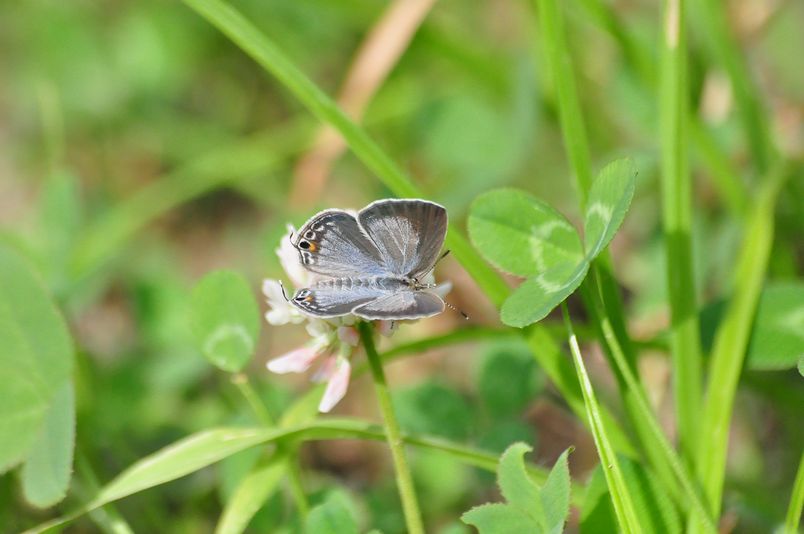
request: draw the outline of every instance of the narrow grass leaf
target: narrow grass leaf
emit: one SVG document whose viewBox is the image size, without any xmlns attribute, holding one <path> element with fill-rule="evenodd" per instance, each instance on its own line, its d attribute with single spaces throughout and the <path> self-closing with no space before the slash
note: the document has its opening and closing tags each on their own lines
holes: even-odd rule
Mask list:
<svg viewBox="0 0 804 534">
<path fill-rule="evenodd" d="M 73 348 L 65 322 L 40 281 L 21 257 L 7 247 L 0 245 L 0 337 L 3 341 L 0 351 L 0 379 L 3 385 L 0 389 L 0 473 L 7 470 L 26 458 L 37 438 L 58 392 L 67 381 L 71 374 Z"/>
<path fill-rule="evenodd" d="M 565 263 L 578 264 L 583 256 L 583 248 L 576 230 L 566 218 L 547 204 L 524 192 L 512 189 L 499 189 L 478 196 L 472 204 L 467 224 L 472 243 L 492 265 L 505 272 L 525 277 L 545 272 L 555 265 Z"/>
<path fill-rule="evenodd" d="M 258 467 L 244 477 L 226 504 L 219 522 L 215 529 L 215 534 L 239 534 L 244 532 L 253 517 L 271 496 L 275 493 L 287 471 L 287 464 L 282 456 L 274 456 L 265 464 Z"/>
<path fill-rule="evenodd" d="M 668 0 L 664 2 L 663 34 L 661 53 L 661 78 L 659 100 L 659 117 L 661 152 L 662 217 L 666 257 L 666 281 L 671 320 L 671 351 L 673 371 L 673 390 L 682 453 L 691 464 L 700 430 L 697 426 L 702 396 L 702 368 L 697 309 L 698 309 L 693 272 L 692 237 L 692 180 L 687 157 L 688 140 L 686 130 L 689 115 L 687 69 L 686 0 Z"/>
<path fill-rule="evenodd" d="M 75 442 L 75 396 L 72 383 L 68 380 L 57 390 L 39 433 L 22 468 L 21 475 L 23 493 L 27 501 L 35 506 L 42 508 L 51 506 L 62 500 L 66 494 L 73 470 L 73 457 Z"/>
<path fill-rule="evenodd" d="M 799 526 L 804 506 L 804 452 L 802 452 L 790 499 L 785 521 L 785 534 L 794 534 L 799 532 Z"/>
<path fill-rule="evenodd" d="M 259 309 L 247 281 L 242 275 L 231 271 L 217 271 L 207 275 L 197 284 L 192 293 L 191 304 L 191 324 L 193 333 L 200 350 L 213 365 L 227 372 L 238 372 L 248 363 L 254 352 L 260 325 Z"/>
<path fill-rule="evenodd" d="M 741 247 L 735 271 L 734 290 L 724 317 L 717 331 L 713 348 L 706 394 L 706 400 L 701 428 L 706 429 L 707 438 L 700 443 L 696 464 L 706 496 L 714 516 L 719 516 L 728 447 L 728 435 L 736 390 L 747 349 L 751 327 L 759 300 L 773 241 L 774 211 L 777 195 L 787 175 L 787 170 L 780 165 L 766 181 L 755 202 L 746 226 L 746 234 Z"/>
<path fill-rule="evenodd" d="M 260 444 L 288 440 L 362 439 L 382 441 L 387 439 L 380 426 L 366 421 L 351 419 L 332 418 L 281 429 L 249 428 L 217 428 L 194 434 L 138 461 L 106 485 L 91 502 L 70 514 L 39 525 L 27 532 L 36 533 L 49 531 L 67 523 L 82 515 L 108 503 L 187 475 L 239 452 Z M 466 464 L 490 471 L 497 470 L 498 460 L 496 455 L 442 439 L 425 436 L 403 436 L 403 441 L 409 445 L 442 452 Z M 530 477 L 539 482 L 546 480 L 547 476 L 543 469 L 528 464 L 526 468 Z"/>
<path fill-rule="evenodd" d="M 588 418 L 597 450 L 604 472 L 619 526 L 622 531 L 636 533 L 643 531 L 637 517 L 630 492 L 627 486 L 615 452 L 611 446 L 591 382 L 586 371 L 576 337 L 572 331 L 568 313 L 565 305 L 563 309 L 565 319 L 569 332 L 569 344 L 582 390 Z"/>
</svg>

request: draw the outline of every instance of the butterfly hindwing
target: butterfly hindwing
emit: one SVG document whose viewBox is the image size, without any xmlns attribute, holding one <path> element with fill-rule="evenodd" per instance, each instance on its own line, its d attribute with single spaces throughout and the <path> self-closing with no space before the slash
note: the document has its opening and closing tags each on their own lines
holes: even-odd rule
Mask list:
<svg viewBox="0 0 804 534">
<path fill-rule="evenodd" d="M 346 277 L 321 280 L 315 283 L 311 287 L 298 290 L 292 298 L 291 303 L 305 313 L 321 317 L 333 317 L 351 313 L 353 309 L 359 306 L 391 295 L 402 288 L 403 283 L 393 278 L 354 278 Z"/>
<path fill-rule="evenodd" d="M 358 306 L 352 310 L 353 315 L 369 320 L 395 320 L 418 319 L 436 315 L 444 311 L 445 305 L 443 299 L 434 293 L 427 291 L 407 288 L 391 294 L 368 302 Z"/>
</svg>

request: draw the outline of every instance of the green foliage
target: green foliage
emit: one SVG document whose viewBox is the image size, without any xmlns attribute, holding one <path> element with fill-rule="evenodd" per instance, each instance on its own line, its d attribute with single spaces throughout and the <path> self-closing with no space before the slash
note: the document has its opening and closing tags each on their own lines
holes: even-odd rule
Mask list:
<svg viewBox="0 0 804 534">
<path fill-rule="evenodd" d="M 38 435 L 22 468 L 22 480 L 23 492 L 27 501 L 36 506 L 44 508 L 55 504 L 63 499 L 67 491 L 72 474 L 73 454 L 75 443 L 75 396 L 72 384 L 67 381 L 56 393 Z"/>
<path fill-rule="evenodd" d="M 408 389 L 400 390 L 394 394 L 394 405 L 397 410 L 401 426 L 406 431 L 414 433 L 426 433 L 445 437 L 456 440 L 465 440 L 470 433 L 472 422 L 472 414 L 471 409 L 466 400 L 455 390 L 433 381 L 428 381 Z"/>
<path fill-rule="evenodd" d="M 323 502 L 312 509 L 309 514 L 305 526 L 305 533 L 310 534 L 358 534 L 358 527 L 353 507 L 347 495 L 341 491 L 333 491 L 328 494 Z"/>
<path fill-rule="evenodd" d="M 259 466 L 243 478 L 226 504 L 216 529 L 216 534 L 239 534 L 244 531 L 253 517 L 278 488 L 280 483 L 287 471 L 287 464 L 281 459 L 275 456 L 263 465 Z"/>
<path fill-rule="evenodd" d="M 760 297 L 746 357 L 746 365 L 753 369 L 771 370 L 793 368 L 804 355 L 804 283 L 772 283 L 765 288 Z"/>
<path fill-rule="evenodd" d="M 63 392 L 71 375 L 73 350 L 71 340 L 63 319 L 38 279 L 24 260 L 9 248 L 0 245 L 0 337 L 2 344 L 0 351 L 0 375 L 4 381 L 0 392 L 0 471 L 6 471 L 22 461 L 35 449 L 37 463 L 47 457 L 60 467 L 57 471 L 55 486 L 46 496 L 40 484 L 38 466 L 32 466 L 27 486 L 35 503 L 51 503 L 62 491 L 65 484 L 63 469 L 64 450 L 59 451 L 59 459 L 50 456 L 51 437 L 66 425 L 74 425 L 73 420 L 63 421 L 60 417 L 71 417 L 72 411 L 54 407 L 54 403 L 64 400 Z M 72 446 L 70 440 L 61 447 Z"/>
<path fill-rule="evenodd" d="M 634 194 L 636 173 L 632 163 L 629 159 L 621 159 L 613 162 L 604 167 L 593 181 L 588 197 L 584 220 L 585 245 L 586 255 L 590 260 L 600 254 L 608 245 L 620 227 L 630 206 Z"/>
<path fill-rule="evenodd" d="M 523 277 L 534 276 L 545 272 L 559 265 L 567 263 L 577 265 L 583 257 L 583 248 L 576 230 L 562 215 L 547 204 L 524 192 L 510 189 L 499 189 L 480 195 L 473 202 L 468 220 L 468 227 L 473 243 L 488 261 L 503 271 Z"/>
<path fill-rule="evenodd" d="M 477 385 L 477 390 L 484 405 L 493 419 L 497 419 L 518 416 L 537 394 L 540 388 L 540 376 L 533 357 L 526 351 L 515 345 L 499 344 L 484 359 L 478 372 Z"/>
<path fill-rule="evenodd" d="M 457 520 L 479 497 L 490 495 L 501 452 L 518 440 L 548 452 L 566 446 L 567 436 L 592 428 L 601 455 L 584 500 L 581 482 L 545 502 L 547 488 L 566 476 L 525 463 L 504 476 L 507 500 L 474 509 L 480 530 L 534 531 L 532 513 L 517 506 L 537 486 L 545 525 L 566 517 L 567 495 L 582 532 L 700 532 L 731 522 L 745 532 L 798 531 L 804 494 L 801 417 L 803 365 L 801 237 L 803 233 L 801 139 L 794 133 L 804 77 L 798 58 L 804 3 L 772 2 L 747 32 L 739 2 L 662 0 L 652 15 L 611 2 L 540 0 L 493 9 L 436 2 L 226 0 L 119 1 L 111 11 L 102 3 L 0 2 L 2 95 L 3 139 L 0 166 L 0 473 L 0 532 L 38 531 L 77 519 L 74 531 L 159 532 L 167 525 L 180 532 L 303 532 L 312 502 L 309 531 L 405 533 L 405 518 L 382 444 L 388 437 L 375 421 L 322 417 L 317 410 L 325 385 L 267 373 L 261 363 L 306 341 L 303 325 L 274 328 L 258 342 L 260 320 L 254 281 L 283 275 L 274 251 L 289 222 L 298 224 L 320 208 L 354 208 L 387 196 L 430 198 L 448 207 L 451 222 L 446 245 L 453 253 L 436 268 L 436 280 L 455 283 L 448 300 L 472 316 L 464 323 L 452 312 L 402 327 L 381 349 L 404 434 L 389 440 L 408 453 L 426 531 L 459 534 L 477 530 Z M 377 415 L 360 348 L 352 353 L 352 385 L 338 412 Z M 568 304 L 578 336 L 571 350 L 598 344 L 575 373 L 552 309 L 578 287 L 583 298 Z M 381 84 L 372 95 L 349 79 L 366 52 Z M 192 294 L 193 277 L 214 265 L 232 266 L 221 279 Z M 336 142 L 317 157 L 322 126 L 336 131 L 351 153 L 338 157 Z M 593 181 L 593 166 L 624 155 L 634 158 L 641 177 L 637 192 L 630 163 L 616 160 Z M 606 250 L 618 230 L 627 234 L 616 249 Z M 718 314 L 700 306 L 702 299 L 721 304 Z"/>
<path fill-rule="evenodd" d="M 769 282 L 761 293 L 749 340 L 746 357 L 746 366 L 753 370 L 777 370 L 793 368 L 804 354 L 804 294 L 804 285 L 797 282 Z M 717 329 L 721 325 L 727 302 L 718 300 L 705 307 L 701 313 L 701 333 L 704 347 L 711 349 Z"/>
<path fill-rule="evenodd" d="M 235 372 L 242 370 L 253 355 L 260 327 L 260 313 L 248 283 L 242 275 L 229 271 L 217 271 L 204 277 L 193 290 L 191 302 L 191 322 L 193 333 L 200 350 L 212 364 L 224 371 Z"/>
<path fill-rule="evenodd" d="M 499 503 L 480 505 L 463 514 L 462 521 L 478 528 L 480 534 L 488 534 L 518 532 L 540 532 L 551 533 L 562 532 L 569 512 L 570 488 L 570 479 L 567 460 L 570 450 L 565 451 L 556 462 L 543 487 L 539 488 L 528 475 L 524 463 L 524 453 L 531 451 L 530 447 L 523 443 L 515 443 L 508 448 L 500 459 L 498 471 L 498 484 L 506 503 Z"/>
<path fill-rule="evenodd" d="M 592 261 L 605 249 L 621 225 L 633 196 L 635 185 L 635 172 L 629 160 L 617 160 L 604 168 L 595 179 L 589 192 L 584 220 L 585 238 L 585 253 L 577 232 L 563 216 L 546 204 L 523 192 L 512 190 L 496 190 L 479 196 L 472 206 L 469 219 L 469 232 L 474 245 L 488 261 L 500 269 L 527 278 L 502 305 L 501 320 L 510 326 L 523 327 L 541 320 L 578 288 L 589 270 Z"/>
<path fill-rule="evenodd" d="M 641 465 L 625 457 L 619 456 L 618 459 L 622 468 L 626 483 L 634 499 L 635 510 L 645 531 L 661 533 L 682 532 L 682 526 L 678 512 L 662 486 L 656 478 L 651 476 Z M 612 532 L 617 530 L 617 521 L 609 497 L 602 465 L 598 465 L 590 477 L 583 503 L 581 507 L 582 513 L 580 524 L 580 533 Z"/>
</svg>

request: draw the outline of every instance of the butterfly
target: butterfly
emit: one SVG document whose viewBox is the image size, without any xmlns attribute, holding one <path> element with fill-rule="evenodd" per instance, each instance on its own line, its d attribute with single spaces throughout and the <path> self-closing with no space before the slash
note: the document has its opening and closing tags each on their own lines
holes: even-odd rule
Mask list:
<svg viewBox="0 0 804 534">
<path fill-rule="evenodd" d="M 424 318 L 441 313 L 445 308 L 445 301 L 433 291 L 435 284 L 427 284 L 422 281 L 432 270 L 439 259 L 446 234 L 448 217 L 445 207 L 429 201 L 414 199 L 386 199 L 373 202 L 356 214 L 338 209 L 330 209 L 320 212 L 307 221 L 291 241 L 298 252 L 301 264 L 318 277 L 309 287 L 298 289 L 289 301 L 307 315 L 328 318 L 351 314 L 367 320 L 396 320 Z"/>
</svg>

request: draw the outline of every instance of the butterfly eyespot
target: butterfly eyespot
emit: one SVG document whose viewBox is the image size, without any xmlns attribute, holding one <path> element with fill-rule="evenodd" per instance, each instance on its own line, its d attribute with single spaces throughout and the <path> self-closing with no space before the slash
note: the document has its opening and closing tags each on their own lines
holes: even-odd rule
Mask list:
<svg viewBox="0 0 804 534">
<path fill-rule="evenodd" d="M 305 232 L 304 237 L 307 239 L 315 239 L 315 232 L 311 231 L 313 230 L 309 230 Z"/>
<path fill-rule="evenodd" d="M 311 243 L 310 243 L 307 241 L 302 241 L 299 243 L 299 247 L 305 250 L 307 250 L 311 248 Z"/>
</svg>

